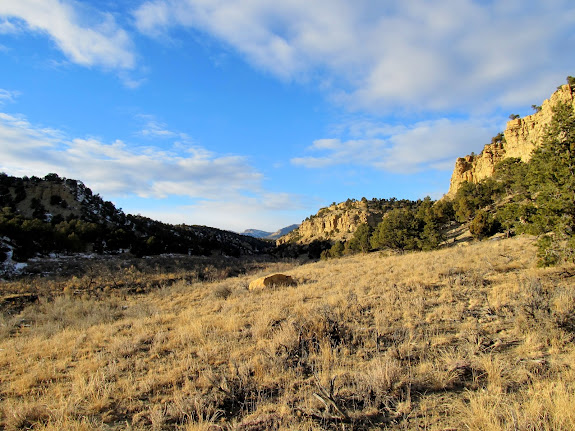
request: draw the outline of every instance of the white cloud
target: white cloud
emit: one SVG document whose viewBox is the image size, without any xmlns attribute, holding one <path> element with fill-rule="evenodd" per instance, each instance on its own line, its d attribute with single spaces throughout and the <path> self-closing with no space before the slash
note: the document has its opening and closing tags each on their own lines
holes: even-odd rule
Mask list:
<svg viewBox="0 0 575 431">
<path fill-rule="evenodd" d="M 119 141 L 107 144 L 95 139 L 69 139 L 57 131 L 32 126 L 25 118 L 0 113 L 0 146 L 3 156 L 0 162 L 0 170 L 17 175 L 45 175 L 50 172 L 55 172 L 64 176 L 81 179 L 99 192 L 108 195 L 123 195 L 134 194 L 145 197 L 163 197 L 171 195 L 205 198 L 237 194 L 245 190 L 259 190 L 262 176 L 250 166 L 245 158 L 238 156 L 219 156 L 200 147 L 167 151 L 152 147 L 134 149 Z"/>
<path fill-rule="evenodd" d="M 15 34 L 19 32 L 21 30 L 17 23 L 12 22 L 4 18 L 5 19 L 0 19 L 0 34 Z"/>
<path fill-rule="evenodd" d="M 455 158 L 482 147 L 495 133 L 494 123 L 489 121 L 457 121 L 445 119 L 418 122 L 410 126 L 396 126 L 360 121 L 339 129 L 342 136 L 347 128 L 349 138 L 318 139 L 306 151 L 315 155 L 292 158 L 292 164 L 309 168 L 322 168 L 346 165 L 369 167 L 395 173 L 411 173 L 424 170 L 452 170 Z"/>
<path fill-rule="evenodd" d="M 170 130 L 166 124 L 161 122 L 157 120 L 152 116 L 146 115 L 140 115 L 139 117 L 145 120 L 145 124 L 143 128 L 139 133 L 142 136 L 150 138 L 170 138 L 181 137 L 187 139 L 187 135 Z"/>
<path fill-rule="evenodd" d="M 33 175 L 42 177 L 49 173 L 54 172 L 62 176 L 81 180 L 96 193 L 100 193 L 105 199 L 126 200 L 132 204 L 125 210 L 174 223 L 200 224 L 240 231 L 248 228 L 277 229 L 300 219 L 302 207 L 298 204 L 303 198 L 285 193 L 272 193 L 262 188 L 263 176 L 249 164 L 245 157 L 234 155 L 219 155 L 199 146 L 191 146 L 183 140 L 166 150 L 155 147 L 132 148 L 120 140 L 109 144 L 96 139 L 69 138 L 60 131 L 33 125 L 25 117 L 0 113 L 0 171 L 16 176 Z M 137 202 L 149 210 L 142 210 L 137 206 Z M 173 138 L 178 138 L 181 133 L 173 132 Z M 152 116 L 142 116 L 151 121 Z M 159 124 L 160 129 L 166 125 Z"/>
<path fill-rule="evenodd" d="M 344 0 L 285 0 L 277 3 L 264 0 L 220 0 L 216 2 L 201 0 L 148 0 L 133 13 L 140 32 L 155 36 L 166 32 L 175 25 L 190 27 L 216 38 L 237 50 L 252 64 L 283 79 L 311 79 L 325 87 L 336 100 L 354 108 L 380 110 L 402 109 L 441 110 L 451 107 L 482 107 L 483 103 L 499 102 L 506 107 L 517 104 L 528 105 L 547 96 L 557 79 L 562 80 L 575 66 L 575 47 L 571 30 L 575 25 L 575 5 L 569 0 L 488 2 L 477 0 L 444 0 L 433 2 L 425 0 L 398 0 L 382 2 L 377 0 L 359 0 L 351 3 Z"/>
<path fill-rule="evenodd" d="M 135 12 L 136 23 L 140 31 L 152 35 L 158 35 L 162 32 L 169 26 L 169 22 L 171 18 L 172 12 L 166 3 L 158 2 L 146 2 L 139 7 Z"/>
<path fill-rule="evenodd" d="M 218 199 L 211 199 L 201 200 L 193 205 L 180 206 L 169 211 L 165 210 L 153 211 L 149 213 L 153 217 L 175 223 L 183 223 L 216 226 L 238 232 L 253 228 L 274 232 L 279 229 L 298 222 L 306 216 L 306 209 L 302 213 L 302 208 L 298 203 L 300 198 L 284 193 L 264 193 L 257 196 L 236 195 L 226 200 Z"/>
<path fill-rule="evenodd" d="M 17 32 L 26 29 L 47 34 L 70 61 L 83 66 L 101 66 L 108 69 L 121 70 L 128 70 L 133 68 L 135 64 L 135 57 L 132 50 L 132 43 L 126 31 L 120 28 L 111 14 L 98 13 L 93 10 L 83 10 L 82 5 L 72 0 L 17 0 L 17 1 L 0 1 L 0 16 L 3 20 L 0 24 L 0 33 Z"/>
</svg>

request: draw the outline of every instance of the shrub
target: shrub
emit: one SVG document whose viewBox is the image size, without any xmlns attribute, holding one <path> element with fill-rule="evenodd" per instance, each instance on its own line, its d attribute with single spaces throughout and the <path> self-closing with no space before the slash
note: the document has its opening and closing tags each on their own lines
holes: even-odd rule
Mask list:
<svg viewBox="0 0 575 431">
<path fill-rule="evenodd" d="M 485 211 L 479 211 L 470 224 L 469 229 L 474 238 L 479 239 L 483 239 L 492 235 L 498 231 L 499 226 L 497 222 L 492 215 Z"/>
</svg>

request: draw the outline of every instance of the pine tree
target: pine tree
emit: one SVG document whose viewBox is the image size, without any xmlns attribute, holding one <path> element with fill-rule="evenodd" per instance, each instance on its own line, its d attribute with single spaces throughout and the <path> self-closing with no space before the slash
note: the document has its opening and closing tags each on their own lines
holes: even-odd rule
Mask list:
<svg viewBox="0 0 575 431">
<path fill-rule="evenodd" d="M 373 228 L 366 223 L 362 223 L 364 224 L 359 225 L 354 234 L 352 238 L 349 242 L 349 249 L 360 252 L 365 253 L 370 250 L 370 240 L 373 230 Z"/>
</svg>

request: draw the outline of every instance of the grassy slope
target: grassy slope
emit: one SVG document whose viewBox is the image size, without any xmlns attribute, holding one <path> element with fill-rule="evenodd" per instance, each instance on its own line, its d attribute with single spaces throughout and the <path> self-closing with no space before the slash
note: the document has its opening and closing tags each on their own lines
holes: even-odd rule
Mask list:
<svg viewBox="0 0 575 431">
<path fill-rule="evenodd" d="M 213 282 L 180 283 L 145 295 L 123 297 L 112 292 L 104 299 L 62 297 L 24 310 L 20 317 L 5 318 L 0 329 L 0 428 L 11 429 L 116 429 L 256 430 L 277 429 L 478 429 L 485 430 L 518 429 L 575 430 L 575 348 L 573 341 L 575 326 L 575 266 L 540 270 L 535 267 L 535 250 L 530 238 L 522 237 L 405 256 L 364 255 L 300 266 L 274 266 L 263 272 L 284 271 L 299 280 L 299 286 L 252 292 L 245 290 L 253 275 Z"/>
</svg>

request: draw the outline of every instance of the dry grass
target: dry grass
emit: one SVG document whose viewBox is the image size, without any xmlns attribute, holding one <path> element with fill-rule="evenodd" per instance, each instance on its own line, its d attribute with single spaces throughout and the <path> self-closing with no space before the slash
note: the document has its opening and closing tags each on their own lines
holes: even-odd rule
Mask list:
<svg viewBox="0 0 575 431">
<path fill-rule="evenodd" d="M 372 254 L 310 264 L 276 266 L 257 274 L 218 281 L 183 281 L 142 295 L 125 297 L 112 290 L 95 299 L 63 294 L 51 301 L 44 301 L 0 322 L 0 427 L 9 430 L 32 429 L 51 430 L 274 430 L 372 429 L 575 430 L 575 352 L 575 305 L 574 266 L 549 269 L 536 268 L 532 239 L 523 237 L 431 252 L 392 256 Z M 249 292 L 246 287 L 252 278 L 280 269 L 298 279 L 299 286 Z"/>
</svg>

